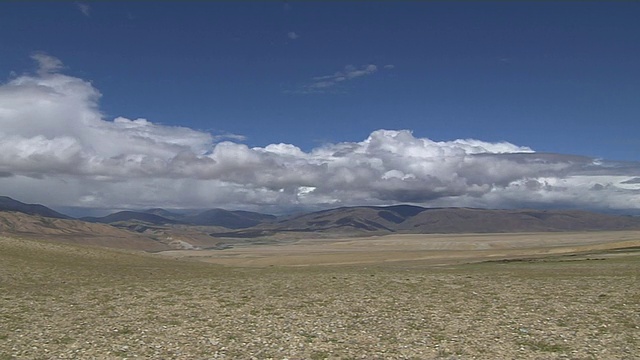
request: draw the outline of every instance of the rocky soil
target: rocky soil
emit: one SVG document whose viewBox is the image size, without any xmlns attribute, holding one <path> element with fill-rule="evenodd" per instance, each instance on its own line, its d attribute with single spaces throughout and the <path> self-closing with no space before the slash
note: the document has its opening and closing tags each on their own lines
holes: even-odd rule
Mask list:
<svg viewBox="0 0 640 360">
<path fill-rule="evenodd" d="M 633 359 L 640 356 L 640 256 L 564 257 L 532 261 L 498 262 L 442 267 L 424 267 L 414 263 L 347 266 L 239 268 L 176 260 L 130 252 L 0 237 L 0 359 L 427 359 Z"/>
</svg>

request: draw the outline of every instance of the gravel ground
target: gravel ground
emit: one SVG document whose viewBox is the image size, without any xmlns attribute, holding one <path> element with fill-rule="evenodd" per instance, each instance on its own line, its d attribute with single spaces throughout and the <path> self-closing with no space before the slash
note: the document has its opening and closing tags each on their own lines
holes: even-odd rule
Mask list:
<svg viewBox="0 0 640 360">
<path fill-rule="evenodd" d="M 612 257 L 599 259 L 499 262 L 447 267 L 422 267 L 411 264 L 363 266 L 235 268 L 73 245 L 0 238 L 0 359 L 412 359 L 634 359 L 640 357 L 640 256 Z"/>
</svg>

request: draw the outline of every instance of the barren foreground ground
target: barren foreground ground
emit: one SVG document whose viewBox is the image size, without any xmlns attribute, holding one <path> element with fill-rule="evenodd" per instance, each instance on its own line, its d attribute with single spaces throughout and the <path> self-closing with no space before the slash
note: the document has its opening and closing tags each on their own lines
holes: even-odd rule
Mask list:
<svg viewBox="0 0 640 360">
<path fill-rule="evenodd" d="M 353 254 L 361 242 L 342 252 L 328 245 L 318 254 L 343 265 L 321 266 L 262 266 L 257 265 L 301 264 L 305 254 L 275 255 L 276 263 L 269 263 L 264 247 L 252 255 L 247 247 L 242 254 L 227 256 L 240 261 L 228 265 L 250 265 L 254 267 L 227 266 L 75 245 L 0 237 L 0 359 L 119 359 L 130 358 L 167 359 L 479 359 L 634 359 L 640 357 L 640 253 L 633 248 L 605 250 L 633 244 L 640 236 L 632 233 L 619 233 L 624 244 L 606 246 L 590 232 L 579 245 L 565 239 L 583 253 L 575 256 L 545 255 L 543 247 L 551 253 L 560 253 L 550 237 L 545 245 L 521 254 L 539 256 L 529 261 L 498 261 L 469 264 L 451 264 L 448 252 L 443 263 L 428 257 L 428 249 L 416 250 L 417 239 L 409 240 L 408 248 L 386 247 L 391 259 L 383 257 L 386 240 L 358 253 L 368 259 L 365 264 L 351 264 L 343 253 Z M 492 260 L 511 256 L 498 252 L 465 254 L 475 261 L 488 254 Z M 467 251 L 484 251 L 482 241 Z M 521 251 L 510 239 L 506 250 Z M 420 256 L 403 257 L 416 251 Z"/>
</svg>

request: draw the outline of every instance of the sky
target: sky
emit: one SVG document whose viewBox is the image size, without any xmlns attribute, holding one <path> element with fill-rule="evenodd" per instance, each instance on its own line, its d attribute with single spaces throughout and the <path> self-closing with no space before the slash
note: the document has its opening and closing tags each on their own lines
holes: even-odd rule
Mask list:
<svg viewBox="0 0 640 360">
<path fill-rule="evenodd" d="M 182 2 L 12 2 L 0 2 L 0 194 L 76 213 L 159 207 L 178 209 L 223 207 L 277 213 L 343 206 L 409 203 L 428 207 L 461 206 L 488 208 L 565 208 L 640 214 L 640 2 Z"/>
</svg>

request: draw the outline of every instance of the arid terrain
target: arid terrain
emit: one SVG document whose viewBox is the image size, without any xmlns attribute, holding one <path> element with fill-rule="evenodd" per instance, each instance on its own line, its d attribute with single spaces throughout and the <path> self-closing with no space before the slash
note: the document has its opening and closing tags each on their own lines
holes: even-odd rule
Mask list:
<svg viewBox="0 0 640 360">
<path fill-rule="evenodd" d="M 640 252 L 638 232 L 573 233 L 454 235 L 406 235 L 391 237 L 344 239 L 289 240 L 262 245 L 240 245 L 226 250 L 153 254 L 31 239 L 0 237 L 0 359 L 457 359 L 634 359 L 640 354 Z M 201 261 L 189 260 L 197 254 Z"/>
<path fill-rule="evenodd" d="M 402 234 L 367 237 L 332 238 L 320 238 L 314 237 L 297 239 L 285 237 L 266 238 L 258 242 L 240 243 L 228 238 L 233 247 L 222 250 L 186 250 L 164 251 L 160 254 L 178 258 L 191 258 L 224 265 L 243 266 L 296 266 L 319 265 L 389 264 L 396 262 L 406 265 L 414 263 L 418 266 L 479 262 L 503 259 L 536 258 L 557 255 L 635 247 L 640 247 L 640 231 L 610 231 L 608 232 L 568 232 L 473 234 Z"/>
</svg>

